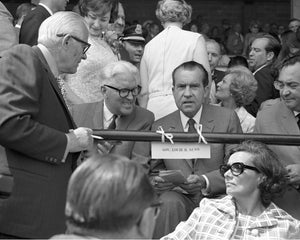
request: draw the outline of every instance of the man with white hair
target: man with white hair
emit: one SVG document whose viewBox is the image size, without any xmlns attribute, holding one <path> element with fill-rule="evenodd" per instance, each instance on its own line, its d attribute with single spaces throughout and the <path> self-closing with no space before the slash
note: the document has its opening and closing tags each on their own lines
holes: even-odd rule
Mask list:
<svg viewBox="0 0 300 240">
<path fill-rule="evenodd" d="M 68 180 L 76 166 L 80 151 L 90 149 L 93 143 L 91 135 L 92 130 L 87 128 L 77 128 L 67 108 L 56 79 L 60 74 L 76 72 L 79 62 L 86 57 L 86 52 L 89 47 L 88 40 L 88 30 L 83 18 L 73 12 L 59 12 L 48 18 L 43 22 L 39 30 L 38 45 L 33 47 L 25 45 L 18 45 L 2 53 L 0 63 L 0 162 L 12 173 L 14 183 L 10 198 L 0 201 L 0 238 L 48 238 L 54 234 L 65 232 L 64 210 Z"/>
<path fill-rule="evenodd" d="M 123 61 L 119 61 L 110 63 L 103 68 L 100 76 L 103 81 L 101 88 L 104 100 L 97 102 L 74 105 L 72 109 L 72 114 L 77 125 L 94 129 L 103 129 L 130 130 L 145 131 L 150 130 L 151 126 L 154 121 L 154 114 L 147 110 L 136 105 L 136 99 L 142 88 L 138 85 L 139 79 L 139 72 L 137 68 L 129 62 Z M 147 168 L 149 159 L 148 144 L 145 142 L 123 141 L 122 143 L 118 142 L 107 142 L 101 141 L 97 146 L 100 153 L 116 153 L 137 161 Z"/>
</svg>

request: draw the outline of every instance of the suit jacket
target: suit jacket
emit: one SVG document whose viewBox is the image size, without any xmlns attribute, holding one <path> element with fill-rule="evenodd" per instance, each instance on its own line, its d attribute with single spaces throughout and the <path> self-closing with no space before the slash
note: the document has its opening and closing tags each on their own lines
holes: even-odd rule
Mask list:
<svg viewBox="0 0 300 240">
<path fill-rule="evenodd" d="M 26 15 L 22 23 L 19 36 L 19 43 L 22 44 L 27 44 L 31 46 L 36 45 L 37 43 L 38 34 L 39 28 L 41 24 L 46 18 L 50 17 L 49 13 L 43 6 L 39 5 L 36 8 Z"/>
<path fill-rule="evenodd" d="M 0 60 L 0 143 L 3 147 L 0 151 L 0 159 L 3 165 L 7 164 L 14 178 L 14 185 L 11 195 L 8 199 L 0 200 L 0 232 L 25 238 L 47 238 L 59 232 L 63 233 L 65 229 L 64 211 L 68 181 L 71 174 L 76 165 L 77 154 L 68 154 L 64 163 L 63 160 L 67 144 L 67 138 L 65 134 L 76 127 L 69 113 L 55 79 L 40 50 L 36 47 L 30 47 L 26 45 L 18 45 L 5 52 Z"/>
<path fill-rule="evenodd" d="M 295 117 L 292 111 L 287 108 L 284 102 L 278 101 L 272 106 L 268 106 L 258 113 L 255 124 L 254 132 L 259 133 L 271 134 L 296 135 L 300 135 L 300 131 Z M 290 214 L 296 218 L 300 220 L 300 192 L 298 192 L 294 189 L 290 187 L 286 192 L 282 198 L 276 199 L 274 201 L 277 205 L 285 210 Z M 284 166 L 292 164 L 300 164 L 300 146 L 269 145 L 270 149 L 274 151 Z"/>
<path fill-rule="evenodd" d="M 212 77 L 213 82 L 214 81 L 216 85 L 224 78 L 225 74 L 225 73 L 226 72 L 222 71 L 216 69 L 215 68 L 214 73 Z"/>
<path fill-rule="evenodd" d="M 13 25 L 13 18 L 9 11 L 8 11 L 4 5 L 0 2 L 0 53 L 5 50 L 9 49 L 10 48 L 18 43 L 17 34 Z"/>
<path fill-rule="evenodd" d="M 255 117 L 262 102 L 269 99 L 274 99 L 279 97 L 279 93 L 274 87 L 274 78 L 271 72 L 271 66 L 267 65 L 255 73 L 254 76 L 257 81 L 258 85 L 257 91 L 256 92 L 256 96 L 252 103 L 246 106 L 245 107 L 247 111 Z"/>
<path fill-rule="evenodd" d="M 150 164 L 154 170 L 159 169 L 175 170 L 180 169 L 186 177 L 192 174 L 193 170 L 195 174 L 200 175 L 205 174 L 209 180 L 210 186 L 210 192 L 212 195 L 226 192 L 225 191 L 224 179 L 219 172 L 219 167 L 223 162 L 225 155 L 233 145 L 229 144 L 211 144 L 211 159 L 197 159 L 195 163 L 194 170 L 191 165 L 191 161 L 187 159 L 175 159 L 153 160 L 153 164 Z M 242 131 L 239 120 L 235 112 L 218 106 L 208 105 L 204 104 L 201 116 L 200 123 L 203 127 L 203 132 L 213 132 L 236 133 L 242 133 Z M 152 130 L 156 130 L 161 125 L 165 132 L 183 132 L 179 109 L 163 118 L 156 121 L 153 125 Z"/>
<path fill-rule="evenodd" d="M 103 100 L 99 102 L 80 104 L 72 106 L 72 114 L 77 125 L 83 127 L 88 127 L 94 129 L 103 129 L 103 108 L 104 104 Z M 116 130 L 136 130 L 145 131 L 150 130 L 151 126 L 154 121 L 154 117 L 153 113 L 143 108 L 136 106 L 131 114 L 127 116 L 122 116 L 116 120 Z M 149 154 L 148 150 L 147 143 L 143 142 L 127 141 L 122 141 L 122 143 L 118 145 L 115 145 L 111 151 L 111 153 L 119 154 L 135 160 L 139 162 L 144 166 L 148 168 Z"/>
</svg>

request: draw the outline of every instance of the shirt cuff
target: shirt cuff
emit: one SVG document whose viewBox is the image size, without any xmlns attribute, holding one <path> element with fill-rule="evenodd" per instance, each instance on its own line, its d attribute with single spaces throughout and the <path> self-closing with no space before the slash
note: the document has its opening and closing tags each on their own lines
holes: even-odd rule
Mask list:
<svg viewBox="0 0 300 240">
<path fill-rule="evenodd" d="M 70 136 L 69 138 L 68 134 L 65 134 L 67 138 L 67 144 L 66 148 L 62 161 L 62 163 L 65 163 L 67 156 L 69 153 L 70 145 L 69 147 L 70 143 Z"/>
<path fill-rule="evenodd" d="M 210 188 L 209 179 L 204 175 L 201 176 L 205 179 L 206 184 L 206 188 L 201 189 L 201 191 L 204 196 L 208 196 L 209 194 L 209 186 Z"/>
</svg>

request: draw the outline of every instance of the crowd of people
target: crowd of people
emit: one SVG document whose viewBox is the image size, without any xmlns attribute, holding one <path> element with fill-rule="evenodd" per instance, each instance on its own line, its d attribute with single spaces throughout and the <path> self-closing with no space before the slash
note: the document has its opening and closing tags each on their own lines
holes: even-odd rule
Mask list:
<svg viewBox="0 0 300 240">
<path fill-rule="evenodd" d="M 154 21 L 130 24 L 126 20 L 126 3 L 115 0 L 80 0 L 71 12 L 65 10 L 68 1 L 54 0 L 40 0 L 37 5 L 26 3 L 17 7 L 16 20 L 0 1 L 0 238 L 103 239 L 271 239 L 300 239 L 300 147 L 291 145 L 270 145 L 250 140 L 239 143 L 209 143 L 210 155 L 194 158 L 180 154 L 176 157 L 152 157 L 153 150 L 150 143 L 139 139 L 107 140 L 96 134 L 97 130 L 122 131 L 164 131 L 167 135 L 174 132 L 243 134 L 247 133 L 291 135 L 300 137 L 300 19 L 291 19 L 287 28 L 272 24 L 261 29 L 259 21 L 250 22 L 249 33 L 243 36 L 239 22 L 232 26 L 224 19 L 224 34 L 219 34 L 216 26 L 209 32 L 209 24 L 191 19 L 193 7 L 184 0 L 158 0 L 155 14 L 163 29 Z M 164 177 L 162 172 L 180 172 L 184 180 L 179 182 Z"/>
</svg>

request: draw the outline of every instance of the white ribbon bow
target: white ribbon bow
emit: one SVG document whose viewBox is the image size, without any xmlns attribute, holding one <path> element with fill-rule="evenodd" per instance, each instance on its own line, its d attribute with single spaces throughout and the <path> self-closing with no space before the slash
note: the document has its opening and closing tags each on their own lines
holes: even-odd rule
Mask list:
<svg viewBox="0 0 300 240">
<path fill-rule="evenodd" d="M 202 124 L 199 124 L 197 123 L 196 129 L 199 136 L 199 138 L 198 143 L 204 142 L 202 143 L 208 144 L 206 140 L 202 134 Z"/>
<path fill-rule="evenodd" d="M 160 126 L 159 126 L 157 131 L 156 132 L 160 134 L 161 134 L 161 140 L 164 144 L 165 140 L 166 137 L 171 143 L 172 144 L 174 144 L 173 140 L 171 139 L 173 139 L 173 135 L 170 133 L 165 133 L 162 127 Z"/>
</svg>

